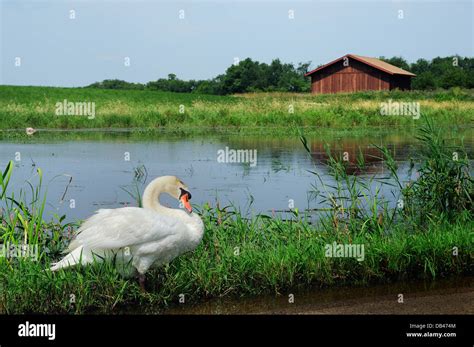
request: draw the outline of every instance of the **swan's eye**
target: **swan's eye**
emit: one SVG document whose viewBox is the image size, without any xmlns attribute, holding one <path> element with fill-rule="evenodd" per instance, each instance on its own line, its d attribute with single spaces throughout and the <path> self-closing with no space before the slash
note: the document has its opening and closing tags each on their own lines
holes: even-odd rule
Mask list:
<svg viewBox="0 0 474 347">
<path fill-rule="evenodd" d="M 190 200 L 192 196 L 191 193 L 182 188 L 180 188 L 181 193 L 180 194 L 179 198 L 180 200 L 182 196 L 186 194 L 188 195 L 188 200 Z"/>
</svg>

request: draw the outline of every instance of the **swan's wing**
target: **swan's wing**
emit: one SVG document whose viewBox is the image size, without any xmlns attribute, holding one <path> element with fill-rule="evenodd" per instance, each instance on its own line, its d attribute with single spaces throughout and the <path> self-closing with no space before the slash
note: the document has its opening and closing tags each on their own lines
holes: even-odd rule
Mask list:
<svg viewBox="0 0 474 347">
<path fill-rule="evenodd" d="M 69 252 L 80 246 L 84 246 L 90 249 L 115 249 L 139 244 L 147 242 L 158 241 L 176 233 L 182 230 L 185 226 L 180 220 L 161 215 L 151 210 L 134 207 L 126 207 L 115 209 L 102 209 L 97 211 L 97 213 L 85 221 L 79 229 L 76 237 L 71 243 L 68 249 Z"/>
</svg>

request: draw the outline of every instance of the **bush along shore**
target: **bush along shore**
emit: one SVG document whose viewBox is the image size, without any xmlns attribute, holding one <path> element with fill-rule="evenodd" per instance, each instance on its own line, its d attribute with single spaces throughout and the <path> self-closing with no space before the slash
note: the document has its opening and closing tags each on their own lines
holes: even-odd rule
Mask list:
<svg viewBox="0 0 474 347">
<path fill-rule="evenodd" d="M 417 134 L 422 150 L 411 166 L 416 178 L 409 182 L 401 182 L 397 174 L 396 163 L 387 149 L 379 146 L 380 157 L 387 169 L 386 177 L 375 176 L 368 180 L 347 172 L 349 164 L 327 149 L 327 171 L 334 179 L 334 186 L 324 186 L 319 172 L 314 172 L 318 199 L 327 202 L 327 208 L 315 219 L 296 209 L 291 210 L 291 218 L 263 215 L 249 216 L 232 207 L 222 208 L 206 205 L 196 208 L 205 223 L 205 237 L 196 250 L 177 259 L 167 266 L 147 273 L 148 292 L 141 292 L 136 279 L 120 277 L 112 261 L 52 273 L 48 270 L 50 263 L 58 259 L 74 235 L 77 225 L 64 223 L 65 217 L 58 216 L 49 221 L 44 221 L 45 197 L 42 187 L 42 171 L 38 168 L 39 186 L 31 186 L 31 191 L 14 195 L 8 185 L 14 173 L 12 162 L 0 174 L 1 221 L 0 241 L 10 249 L 0 257 L 0 311 L 4 313 L 105 313 L 136 312 L 159 312 L 184 297 L 187 303 L 195 303 L 212 297 L 286 294 L 300 289 L 326 286 L 363 285 L 380 282 L 404 281 L 419 278 L 432 279 L 453 275 L 473 275 L 473 253 L 472 232 L 474 228 L 473 211 L 474 184 L 466 152 L 462 147 L 454 147 L 444 139 L 431 121 L 422 119 L 423 123 Z M 390 184 L 397 201 L 396 207 L 387 202 L 376 187 L 383 184 Z M 366 164 L 361 157 L 355 165 L 362 170 Z M 302 145 L 309 150 L 310 146 L 302 132 Z"/>
<path fill-rule="evenodd" d="M 197 128 L 251 129 L 257 127 L 263 127 L 267 129 L 286 129 L 290 126 L 346 129 L 382 126 L 418 126 L 421 115 L 430 117 L 438 125 L 460 125 L 471 124 L 474 117 L 474 90 L 454 88 L 446 91 L 418 91 L 362 92 L 350 94 L 324 95 L 312 95 L 308 93 L 259 93 L 222 96 L 137 90 L 109 90 L 85 88 L 65 88 L 0 86 L 0 130 L 17 129 L 24 131 L 26 127 L 46 129 L 89 129 L 126 128 L 183 130 Z"/>
</svg>

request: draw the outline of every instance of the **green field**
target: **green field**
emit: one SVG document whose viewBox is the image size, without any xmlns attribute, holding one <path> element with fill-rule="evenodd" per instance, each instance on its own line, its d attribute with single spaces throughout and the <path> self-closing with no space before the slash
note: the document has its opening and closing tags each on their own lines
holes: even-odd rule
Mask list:
<svg viewBox="0 0 474 347">
<path fill-rule="evenodd" d="M 388 126 L 416 126 L 419 122 L 411 116 L 385 115 L 380 114 L 381 103 L 391 100 L 401 102 L 419 102 L 421 115 L 431 117 L 437 125 L 462 125 L 471 123 L 474 118 L 474 90 L 457 90 L 425 92 L 420 91 L 406 92 L 395 91 L 387 92 L 364 92 L 352 94 L 328 95 L 319 95 L 288 93 L 260 93 L 229 96 L 219 96 L 151 91 L 123 90 L 105 90 L 82 88 L 67 88 L 0 86 L 0 129 L 23 129 L 30 127 L 44 129 L 127 128 L 183 130 L 210 128 L 217 129 L 221 128 L 242 130 L 263 127 L 268 131 L 287 131 L 289 126 L 345 129 Z M 76 103 L 95 103 L 95 117 L 91 119 L 84 115 L 56 115 L 56 104 L 65 101 Z"/>
</svg>

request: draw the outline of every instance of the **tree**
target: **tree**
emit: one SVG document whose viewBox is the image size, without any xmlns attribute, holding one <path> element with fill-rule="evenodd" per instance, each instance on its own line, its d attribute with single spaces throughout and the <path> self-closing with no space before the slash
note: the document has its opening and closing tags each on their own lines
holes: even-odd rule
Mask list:
<svg viewBox="0 0 474 347">
<path fill-rule="evenodd" d="M 144 85 L 137 83 L 132 83 L 121 80 L 115 79 L 110 79 L 100 82 L 96 82 L 88 86 L 88 87 L 92 88 L 105 89 L 144 89 Z"/>
<path fill-rule="evenodd" d="M 223 88 L 226 94 L 237 93 L 243 93 L 255 90 L 262 90 L 266 85 L 264 67 L 260 63 L 252 61 L 252 59 L 248 58 L 234 65 L 233 65 L 226 70 L 223 80 Z"/>
<path fill-rule="evenodd" d="M 408 63 L 404 58 L 400 57 L 393 57 L 388 59 L 383 57 L 380 57 L 380 59 L 388 63 L 398 67 L 405 70 L 409 71 L 410 69 L 410 67 Z"/>
<path fill-rule="evenodd" d="M 467 77 L 464 71 L 460 68 L 451 67 L 451 68 L 446 70 L 441 77 L 440 82 L 440 86 L 443 88 L 448 89 L 454 87 L 460 87 L 462 88 L 467 86 Z"/>
<path fill-rule="evenodd" d="M 423 59 L 419 59 L 414 63 L 412 64 L 409 71 L 417 75 L 419 75 L 425 72 L 429 71 L 430 67 L 430 62 L 427 60 Z"/>
<path fill-rule="evenodd" d="M 430 71 L 426 71 L 419 74 L 413 79 L 412 84 L 412 88 L 414 89 L 429 90 L 434 89 L 437 87 L 436 82 L 434 75 Z"/>
</svg>

